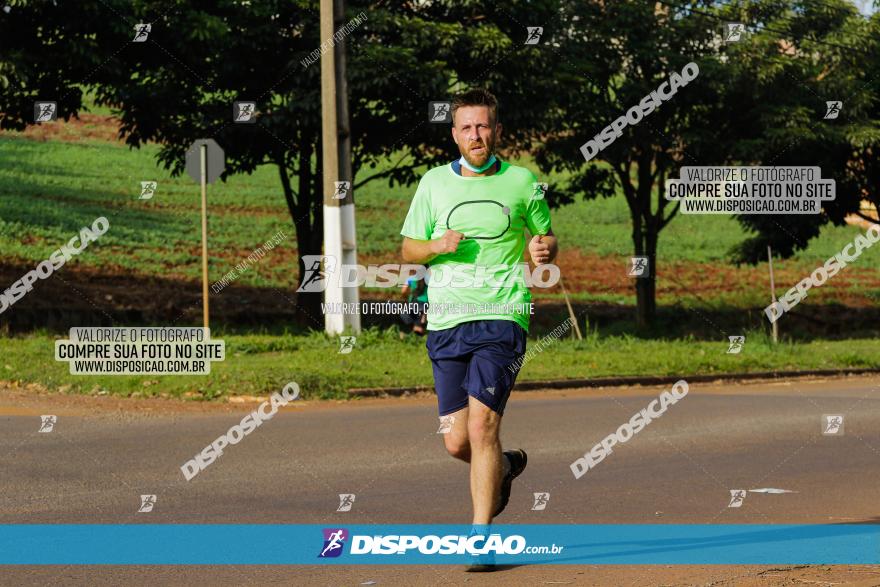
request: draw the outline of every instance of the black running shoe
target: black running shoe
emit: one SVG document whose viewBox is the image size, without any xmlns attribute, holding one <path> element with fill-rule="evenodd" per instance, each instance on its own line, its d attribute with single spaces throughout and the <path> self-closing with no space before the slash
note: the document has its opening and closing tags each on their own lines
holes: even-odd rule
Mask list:
<svg viewBox="0 0 880 587">
<path fill-rule="evenodd" d="M 527 455 L 525 451 L 520 449 L 509 451 L 504 451 L 504 454 L 508 459 L 510 463 L 510 469 L 502 480 L 501 487 L 501 500 L 498 508 L 493 515 L 493 518 L 502 513 L 509 501 L 512 485 L 512 481 L 522 473 L 527 464 Z"/>
</svg>

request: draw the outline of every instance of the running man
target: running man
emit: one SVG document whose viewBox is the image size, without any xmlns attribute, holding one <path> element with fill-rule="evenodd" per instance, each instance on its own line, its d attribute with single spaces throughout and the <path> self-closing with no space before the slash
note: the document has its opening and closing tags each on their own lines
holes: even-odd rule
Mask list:
<svg viewBox="0 0 880 587">
<path fill-rule="evenodd" d="M 525 354 L 531 296 L 522 275 L 523 254 L 526 244 L 525 229 L 532 235 L 527 248 L 535 265 L 550 263 L 557 255 L 557 240 L 552 231 L 548 205 L 532 171 L 498 160 L 493 151 L 501 131 L 496 98 L 485 89 L 475 89 L 455 97 L 452 106 L 452 136 L 462 156 L 458 161 L 429 170 L 420 181 L 402 229 L 402 256 L 405 262 L 430 266 L 427 350 L 432 363 L 440 416 L 454 416 L 451 430 L 443 436 L 448 454 L 469 464 L 474 526 L 487 525 L 504 510 L 509 500 L 512 480 L 524 471 L 528 457 L 523 449 L 502 451 L 499 436 L 501 418 L 518 373 L 509 367 Z M 461 286 L 462 276 L 471 278 Z"/>
</svg>

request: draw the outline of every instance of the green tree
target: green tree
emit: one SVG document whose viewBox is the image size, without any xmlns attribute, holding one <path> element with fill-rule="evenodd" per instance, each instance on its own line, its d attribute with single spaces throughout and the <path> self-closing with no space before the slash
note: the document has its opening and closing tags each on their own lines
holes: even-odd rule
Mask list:
<svg viewBox="0 0 880 587">
<path fill-rule="evenodd" d="M 104 0 L 57 4 L 33 0 L 10 0 L 11 10 L 0 14 L 0 35 L 15 49 L 10 61 L 16 69 L 9 91 L 0 100 L 0 127 L 21 129 L 30 122 L 35 99 L 56 99 L 61 119 L 76 115 L 83 107 L 83 88 L 94 88 L 98 103 L 113 106 L 121 120 L 120 135 L 133 149 L 151 141 L 160 145 L 159 162 L 176 173 L 182 173 L 185 150 L 195 138 L 212 137 L 224 147 L 227 158 L 226 176 L 252 172 L 260 165 L 272 165 L 278 169 L 280 187 L 296 230 L 301 280 L 305 274 L 301 256 L 320 254 L 323 240 L 321 152 L 320 62 L 304 65 L 303 60 L 320 47 L 318 4 L 315 0 L 243 2 L 236 0 L 192 3 L 181 0 Z M 451 89 L 490 82 L 521 101 L 536 98 L 538 90 L 523 91 L 526 58 L 499 66 L 498 55 L 524 43 L 525 29 L 505 14 L 502 27 L 486 20 L 479 3 L 424 3 L 350 2 L 344 23 L 362 12 L 367 16 L 348 37 L 348 70 L 354 190 L 375 179 L 408 185 L 417 179 L 416 168 L 457 156 L 448 126 L 427 123 L 428 101 L 449 99 Z M 232 102 L 238 100 L 257 101 L 257 124 L 243 125 L 232 123 Z M 525 146 L 528 133 L 510 108 L 508 144 Z M 320 315 L 320 295 L 300 294 L 298 304 L 312 317 Z M 146 42 L 132 43 L 138 23 L 152 24 Z"/>
<path fill-rule="evenodd" d="M 877 18 L 868 24 L 846 0 L 755 1 L 728 3 L 697 1 L 622 2 L 554 0 L 498 3 L 445 1 L 426 3 L 352 2 L 345 21 L 364 11 L 368 17 L 348 38 L 348 61 L 354 188 L 376 180 L 409 185 L 417 179 L 417 168 L 457 156 L 447 126 L 427 124 L 427 101 L 447 99 L 451 91 L 486 85 L 501 98 L 506 153 L 532 152 L 543 172 L 563 172 L 569 182 L 553 191 L 552 205 L 572 203 L 579 194 L 587 198 L 624 196 L 631 211 L 633 254 L 649 257 L 650 278 L 635 280 L 638 324 L 650 325 L 656 313 L 657 244 L 661 230 L 677 215 L 678 206 L 665 200 L 665 183 L 682 165 L 821 165 L 824 176 L 837 179 L 837 199 L 819 216 L 743 216 L 740 221 L 755 234 L 734 251 L 740 260 L 755 262 L 770 243 L 780 255 L 791 255 L 828 221 L 839 222 L 872 192 L 877 175 Z M 319 63 L 304 66 L 301 61 L 319 47 L 317 3 L 313 1 L 248 3 L 232 0 L 203 3 L 102 0 L 70 4 L 28 0 L 8 0 L 9 11 L 0 12 L 0 33 L 11 48 L 0 67 L 9 89 L 0 96 L 0 128 L 22 128 L 29 120 L 35 99 L 57 99 L 61 118 L 82 110 L 82 88 L 95 88 L 99 101 L 119 110 L 121 135 L 132 148 L 151 141 L 161 145 L 160 163 L 181 173 L 185 148 L 194 138 L 215 137 L 227 150 L 228 174 L 249 173 L 261 165 L 274 165 L 296 233 L 299 255 L 320 254 L 323 239 Z M 580 147 L 693 62 L 700 74 L 668 99 L 652 100 L 654 108 L 586 162 Z M 233 100 L 256 100 L 259 114 L 256 125 L 236 125 L 230 120 Z M 742 20 L 748 30 L 743 42 L 724 44 L 720 38 L 725 20 Z M 845 100 L 843 121 L 822 121 L 826 98 Z M 136 23 L 152 24 L 147 42 L 132 43 Z M 540 43 L 526 44 L 526 27 L 543 25 Z M 319 298 L 301 304 L 315 317 Z M 848 50 L 861 45 L 867 58 Z"/>
<path fill-rule="evenodd" d="M 734 164 L 753 165 L 820 165 L 834 177 L 847 161 L 841 141 L 846 132 L 821 127 L 820 103 L 824 115 L 823 94 L 839 95 L 835 83 L 852 90 L 852 59 L 836 61 L 837 72 L 824 78 L 819 74 L 829 59 L 826 44 L 806 42 L 806 32 L 833 40 L 849 22 L 849 12 L 839 7 L 839 18 L 823 21 L 818 1 L 787 3 L 763 1 L 724 4 L 698 1 L 621 2 L 565 2 L 563 25 L 553 31 L 551 48 L 560 56 L 552 75 L 545 80 L 547 109 L 560 113 L 535 155 L 543 170 L 571 173 L 570 183 L 562 190 L 568 202 L 581 193 L 586 199 L 623 194 L 631 213 L 633 254 L 649 257 L 649 279 L 635 279 L 638 325 L 649 326 L 656 316 L 657 245 L 660 233 L 678 213 L 679 205 L 665 200 L 665 180 L 678 177 L 679 167 Z M 852 183 L 840 180 L 837 201 L 829 204 L 827 215 L 819 218 L 768 216 L 742 216 L 741 222 L 760 234 L 739 247 L 739 257 L 753 261 L 767 239 L 774 239 L 783 254 L 790 254 L 830 216 L 838 218 L 858 200 Z M 656 106 L 636 124 L 628 124 L 605 149 L 590 147 L 588 154 L 578 153 L 581 146 L 635 106 Z M 644 99 L 693 61 L 699 68 L 699 76 L 666 101 Z M 724 43 L 721 37 L 725 20 L 747 23 L 745 38 L 737 43 Z M 789 38 L 772 31 L 751 33 L 784 22 L 803 33 Z M 864 95 L 856 93 L 851 112 L 860 112 Z"/>
<path fill-rule="evenodd" d="M 321 45 L 317 2 L 270 1 L 249 3 L 229 0 L 206 3 L 107 0 L 61 4 L 16 0 L 10 11 L 0 18 L 0 34 L 16 51 L 11 60 L 19 69 L 0 107 L 3 128 L 22 128 L 30 122 L 35 99 L 56 99 L 59 103 L 59 117 L 68 118 L 83 109 L 83 88 L 94 88 L 98 103 L 112 106 L 121 120 L 120 135 L 133 149 L 151 141 L 160 145 L 159 162 L 176 173 L 182 173 L 185 151 L 194 138 L 211 137 L 223 146 L 227 159 L 226 176 L 252 172 L 260 165 L 276 166 L 280 185 L 296 234 L 302 280 L 304 255 L 321 254 L 323 238 L 320 85 L 320 62 L 302 62 Z M 419 87 L 426 96 L 445 97 L 448 80 L 443 67 L 440 27 L 405 12 L 372 7 L 350 36 L 349 83 L 354 176 L 363 168 L 378 168 L 353 187 L 378 179 L 408 183 L 414 179 L 414 169 L 438 156 L 437 150 L 424 147 L 434 144 L 437 130 L 427 124 L 427 101 L 400 91 L 400 87 Z M 232 105 L 235 100 L 256 101 L 258 114 L 256 124 L 233 124 Z M 307 316 L 320 316 L 320 295 L 302 294 L 297 300 Z M 133 42 L 137 23 L 152 24 L 146 42 Z M 351 4 L 345 22 L 355 17 L 366 5 Z M 378 167 L 394 155 L 398 164 Z M 412 41 L 406 48 L 397 42 L 403 37 Z"/>
<path fill-rule="evenodd" d="M 746 8 L 729 7 L 725 17 L 759 23 L 745 42 L 729 47 L 729 104 L 736 105 L 724 131 L 735 140 L 721 143 L 730 160 L 747 165 L 819 166 L 823 177 L 836 180 L 836 200 L 823 203 L 822 215 L 742 215 L 738 220 L 752 235 L 732 251 L 735 260 L 753 263 L 766 260 L 767 246 L 771 246 L 775 255 L 785 258 L 806 247 L 827 223 L 842 225 L 847 215 L 858 212 L 861 198 L 877 194 L 868 188 L 878 140 L 876 91 L 871 91 L 872 73 L 865 64 L 877 63 L 876 36 L 870 34 L 870 24 L 848 0 L 804 0 L 778 9 L 774 3 L 755 3 Z M 843 108 L 836 119 L 825 119 L 827 101 L 839 101 Z"/>
<path fill-rule="evenodd" d="M 864 115 L 848 117 L 852 122 L 842 127 L 850 146 L 845 175 L 846 179 L 854 183 L 861 199 L 873 206 L 873 211 L 853 210 L 853 212 L 865 220 L 876 223 L 880 222 L 880 153 L 880 12 L 875 12 L 868 21 L 861 22 L 856 18 L 850 18 L 842 41 L 861 50 L 853 51 L 849 54 L 858 61 L 860 67 L 852 68 L 852 75 L 860 97 L 859 104 L 865 107 Z"/>
</svg>

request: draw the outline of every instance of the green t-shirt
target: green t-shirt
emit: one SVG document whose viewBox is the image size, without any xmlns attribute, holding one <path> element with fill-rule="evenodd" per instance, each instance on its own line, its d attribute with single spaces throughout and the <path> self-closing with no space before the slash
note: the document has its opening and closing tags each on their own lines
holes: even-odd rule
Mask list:
<svg viewBox="0 0 880 587">
<path fill-rule="evenodd" d="M 467 321 L 503 319 L 516 321 L 528 332 L 531 298 L 523 273 L 523 254 L 527 243 L 524 229 L 528 228 L 531 235 L 546 235 L 551 227 L 549 208 L 540 191 L 536 190 L 537 178 L 528 169 L 502 162 L 499 169 L 494 175 L 483 177 L 465 177 L 457 174 L 450 164 L 429 170 L 420 181 L 400 234 L 415 240 L 432 240 L 440 237 L 449 229 L 463 233 L 466 238 L 459 242 L 457 252 L 439 255 L 429 262 L 428 295 L 428 330 L 443 330 Z"/>
</svg>

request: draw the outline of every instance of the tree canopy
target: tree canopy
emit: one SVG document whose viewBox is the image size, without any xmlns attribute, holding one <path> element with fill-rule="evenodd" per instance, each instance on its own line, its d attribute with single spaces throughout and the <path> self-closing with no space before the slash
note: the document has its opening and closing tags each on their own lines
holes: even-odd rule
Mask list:
<svg viewBox="0 0 880 587">
<path fill-rule="evenodd" d="M 879 16 L 866 20 L 847 0 L 754 0 L 728 3 L 694 0 L 623 2 L 558 0 L 493 2 L 447 0 L 423 3 L 349 1 L 345 23 L 363 13 L 347 34 L 349 106 L 355 190 L 370 180 L 408 185 L 418 180 L 416 169 L 458 156 L 447 126 L 427 122 L 427 103 L 471 86 L 486 86 L 500 98 L 504 145 L 510 154 L 530 153 L 543 172 L 558 172 L 565 179 L 550 192 L 551 206 L 561 206 L 582 198 L 625 197 L 632 221 L 633 253 L 650 258 L 650 279 L 636 281 L 639 322 L 649 324 L 655 313 L 656 250 L 660 233 L 679 209 L 664 198 L 664 182 L 685 165 L 817 165 L 837 182 L 837 199 L 816 216 L 740 216 L 740 221 L 751 234 L 732 254 L 736 261 L 757 262 L 769 243 L 781 257 L 802 249 L 826 222 L 841 223 L 865 198 L 877 203 L 878 91 L 880 85 Z M 0 15 L 0 33 L 7 48 L 0 62 L 0 127 L 19 129 L 31 122 L 34 100 L 57 100 L 59 117 L 69 118 L 82 110 L 85 89 L 118 112 L 121 138 L 134 149 L 149 141 L 160 144 L 159 162 L 176 173 L 182 172 L 185 149 L 196 138 L 214 137 L 227 151 L 227 176 L 270 164 L 279 170 L 279 188 L 296 229 L 299 255 L 320 254 L 323 237 L 321 153 L 320 64 L 308 58 L 320 45 L 317 1 L 85 0 L 77 3 L 9 0 Z M 587 161 L 580 147 L 692 64 L 700 72 L 667 99 L 652 98 L 650 112 L 618 131 L 613 141 Z M 256 101 L 256 124 L 235 124 L 231 118 L 233 101 Z M 746 34 L 740 42 L 724 43 L 723 26 L 730 21 L 744 22 Z M 824 120 L 825 100 L 841 100 L 845 106 L 838 120 Z M 136 26 L 150 24 L 146 39 L 135 42 Z M 527 30 L 540 25 L 539 41 L 527 44 Z"/>
</svg>

